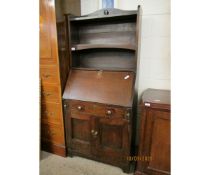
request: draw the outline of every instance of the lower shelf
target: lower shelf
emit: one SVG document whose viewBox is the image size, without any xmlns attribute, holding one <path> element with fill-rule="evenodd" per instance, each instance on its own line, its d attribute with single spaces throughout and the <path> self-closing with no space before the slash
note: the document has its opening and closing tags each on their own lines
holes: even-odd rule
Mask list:
<svg viewBox="0 0 210 175">
<path fill-rule="evenodd" d="M 66 157 L 66 147 L 61 145 L 57 145 L 50 142 L 45 141 L 41 141 L 41 149 L 48 152 L 58 155 L 65 157 Z"/>
</svg>

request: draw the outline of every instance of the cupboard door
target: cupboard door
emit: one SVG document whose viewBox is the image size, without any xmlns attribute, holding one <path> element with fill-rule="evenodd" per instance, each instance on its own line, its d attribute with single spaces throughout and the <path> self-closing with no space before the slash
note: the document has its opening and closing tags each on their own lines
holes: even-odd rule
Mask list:
<svg viewBox="0 0 210 175">
<path fill-rule="evenodd" d="M 55 5 L 54 0 L 40 0 L 40 62 L 41 64 L 56 63 L 57 61 L 57 51 L 56 30 L 55 11 Z"/>
<path fill-rule="evenodd" d="M 66 136 L 66 140 L 69 154 L 79 154 L 89 156 L 91 155 L 90 152 L 91 147 L 90 138 L 91 123 L 90 116 L 86 114 L 72 114 L 70 108 L 70 103 L 66 101 L 64 101 L 65 122 Z"/>
<path fill-rule="evenodd" d="M 144 170 L 144 172 L 146 172 L 149 174 L 161 175 L 170 174 L 170 115 L 169 111 L 159 110 L 148 110 L 146 115 L 147 119 L 145 136 L 145 141 L 143 145 L 148 145 L 143 148 L 143 155 L 152 157 L 151 158 L 151 160 L 145 163 Z"/>
<path fill-rule="evenodd" d="M 94 120 L 94 124 L 91 131 L 92 143 L 93 146 L 92 153 L 93 154 L 102 159 L 106 162 L 117 163 L 122 163 L 126 161 L 127 161 L 127 156 L 129 156 L 130 150 L 130 127 L 127 120 L 125 120 L 121 118 L 115 118 L 99 117 L 95 117 Z"/>
</svg>

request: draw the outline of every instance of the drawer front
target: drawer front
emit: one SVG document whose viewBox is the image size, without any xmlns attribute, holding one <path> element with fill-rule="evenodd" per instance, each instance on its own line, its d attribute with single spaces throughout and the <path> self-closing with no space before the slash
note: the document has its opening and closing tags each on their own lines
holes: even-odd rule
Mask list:
<svg viewBox="0 0 210 175">
<path fill-rule="evenodd" d="M 58 124 L 62 124 L 62 117 L 61 104 L 49 103 L 45 103 L 41 105 L 41 118 L 43 122 L 48 123 L 48 122 L 51 123 Z"/>
<path fill-rule="evenodd" d="M 61 102 L 61 98 L 60 94 L 59 87 L 55 85 L 46 85 L 42 86 L 41 96 L 42 98 L 42 102 L 48 102 L 46 101 L 52 102 L 59 103 Z"/>
<path fill-rule="evenodd" d="M 59 74 L 57 66 L 40 66 L 40 76 L 43 84 L 44 83 L 58 83 L 59 81 L 59 76 L 58 76 Z"/>
<path fill-rule="evenodd" d="M 126 108 L 115 107 L 107 105 L 99 104 L 89 102 L 85 102 L 73 100 L 71 101 L 70 102 L 70 106 L 71 114 L 75 115 L 76 114 L 82 114 L 95 115 L 103 117 L 124 117 L 126 116 L 128 112 Z"/>
<path fill-rule="evenodd" d="M 55 125 L 46 124 L 42 124 L 41 127 L 41 136 L 43 140 L 45 140 L 49 141 L 53 143 L 62 144 L 64 145 L 64 132 L 62 127 Z"/>
</svg>

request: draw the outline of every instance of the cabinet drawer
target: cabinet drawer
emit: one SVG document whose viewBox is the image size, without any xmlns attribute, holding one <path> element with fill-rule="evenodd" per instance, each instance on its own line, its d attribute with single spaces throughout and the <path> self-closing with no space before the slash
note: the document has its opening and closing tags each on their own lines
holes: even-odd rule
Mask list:
<svg viewBox="0 0 210 175">
<path fill-rule="evenodd" d="M 58 83 L 59 81 L 59 74 L 57 66 L 40 66 L 40 76 L 43 84 L 44 83 Z"/>
<path fill-rule="evenodd" d="M 61 124 L 62 122 L 62 117 L 61 104 L 49 103 L 45 103 L 41 105 L 41 118 L 43 122 L 58 124 Z"/>
<path fill-rule="evenodd" d="M 42 124 L 41 127 L 41 136 L 43 140 L 47 140 L 52 142 L 55 143 L 60 144 L 64 144 L 64 132 L 62 127 L 61 126 L 46 124 Z"/>
<path fill-rule="evenodd" d="M 84 102 L 75 100 L 71 100 L 70 103 L 70 108 L 71 114 L 84 114 L 95 115 L 103 117 L 124 117 L 128 115 L 129 111 L 128 109 L 119 107 L 115 107 L 107 105 L 100 104 L 88 102 Z"/>
<path fill-rule="evenodd" d="M 56 85 L 44 85 L 43 84 L 41 93 L 42 101 L 42 102 L 46 102 L 47 101 L 51 102 L 60 103 L 61 101 L 60 91 L 58 86 Z"/>
</svg>

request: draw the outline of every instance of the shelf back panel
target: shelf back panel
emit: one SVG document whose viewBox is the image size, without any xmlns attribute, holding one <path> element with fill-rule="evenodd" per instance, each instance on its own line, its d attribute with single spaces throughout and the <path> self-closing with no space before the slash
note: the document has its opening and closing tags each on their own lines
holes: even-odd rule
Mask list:
<svg viewBox="0 0 210 175">
<path fill-rule="evenodd" d="M 106 69 L 113 70 L 117 69 L 120 70 L 130 70 L 135 71 L 136 66 L 135 53 L 134 51 L 130 51 L 121 49 L 88 49 L 90 50 L 85 50 L 81 51 L 73 52 L 72 56 L 73 60 L 72 58 L 73 67 L 88 68 Z"/>
<path fill-rule="evenodd" d="M 135 35 L 136 33 L 136 26 L 135 22 L 119 22 L 119 21 L 114 23 L 110 22 L 104 22 L 90 23 L 82 25 L 76 27 L 77 33 L 78 31 L 78 36 L 76 40 L 73 39 L 73 36 L 72 39 L 72 44 L 120 44 L 124 43 L 127 44 L 131 44 L 135 45 L 136 43 Z"/>
</svg>

